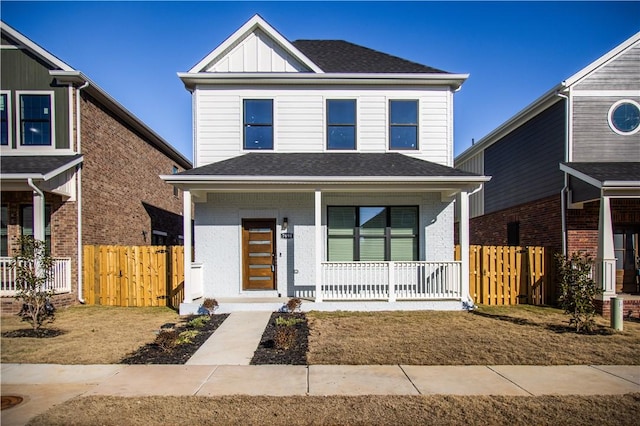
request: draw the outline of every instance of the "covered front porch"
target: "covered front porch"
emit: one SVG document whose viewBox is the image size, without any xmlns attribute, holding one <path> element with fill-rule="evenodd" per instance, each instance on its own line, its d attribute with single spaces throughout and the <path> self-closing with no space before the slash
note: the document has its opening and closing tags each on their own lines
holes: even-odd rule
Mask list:
<svg viewBox="0 0 640 426">
<path fill-rule="evenodd" d="M 396 167 L 398 175 L 368 176 L 361 170 L 356 176 L 326 174 L 330 169 L 320 167 L 325 174 L 295 171 L 284 174 L 291 155 L 255 154 L 257 164 L 270 161 L 282 162 L 279 167 L 269 167 L 278 174 L 228 175 L 229 171 L 240 173 L 241 167 L 224 167 L 227 162 L 238 164 L 237 158 L 163 178 L 184 191 L 185 246 L 189 246 L 195 236 L 195 259 L 187 252 L 185 263 L 185 299 L 180 313 L 192 312 L 203 298 L 244 300 L 249 310 L 251 300 L 272 298 L 274 306 L 281 307 L 287 297 L 306 299 L 305 310 L 461 309 L 470 302 L 468 291 L 468 261 L 454 261 L 454 201 L 462 211 L 460 233 L 463 259 L 468 259 L 468 195 L 488 179 L 399 154 L 357 155 L 372 161 L 406 163 L 428 169 L 419 173 L 409 167 Z M 191 202 L 195 205 L 195 235 L 191 233 Z M 371 170 L 384 169 L 373 164 Z"/>
<path fill-rule="evenodd" d="M 620 297 L 625 299 L 625 311 L 627 303 L 640 315 L 640 307 L 635 296 L 640 294 L 640 253 L 638 249 L 640 230 L 640 163 L 630 162 L 626 163 L 564 163 L 559 166 L 567 175 L 571 194 L 568 207 L 581 208 L 587 203 L 599 202 L 599 209 L 594 277 L 604 292 L 599 296 L 601 311 L 606 312 L 611 297 Z"/>
</svg>

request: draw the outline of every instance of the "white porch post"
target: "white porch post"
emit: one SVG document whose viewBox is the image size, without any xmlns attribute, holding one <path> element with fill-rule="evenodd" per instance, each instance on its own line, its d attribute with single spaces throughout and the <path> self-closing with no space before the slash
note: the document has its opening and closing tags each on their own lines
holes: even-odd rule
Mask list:
<svg viewBox="0 0 640 426">
<path fill-rule="evenodd" d="M 318 303 L 322 302 L 322 288 L 321 284 L 322 276 L 322 241 L 323 237 L 321 224 L 322 208 L 322 197 L 321 190 L 317 189 L 315 191 L 315 269 L 315 302 Z"/>
<path fill-rule="evenodd" d="M 192 216 L 191 195 L 190 191 L 185 190 L 183 193 L 183 232 L 184 254 L 184 298 L 183 303 L 190 303 L 193 301 L 192 296 L 191 273 L 192 251 Z"/>
<path fill-rule="evenodd" d="M 602 195 L 600 203 L 600 210 L 598 234 L 598 250 L 595 268 L 597 283 L 603 290 L 603 299 L 607 301 L 610 297 L 614 297 L 616 293 L 615 287 L 616 279 L 616 262 L 614 249 L 613 230 L 610 205 L 610 197 Z"/>
<path fill-rule="evenodd" d="M 37 187 L 30 177 L 28 181 L 29 186 L 33 189 L 33 239 L 40 241 L 45 241 L 45 197 L 43 192 Z"/>
<path fill-rule="evenodd" d="M 469 287 L 469 246 L 470 242 L 469 219 L 469 194 L 465 191 L 461 191 L 459 197 L 460 209 L 459 232 L 460 253 L 461 259 L 461 275 L 460 279 L 461 291 L 461 297 L 462 301 L 466 301 L 470 300 Z"/>
</svg>

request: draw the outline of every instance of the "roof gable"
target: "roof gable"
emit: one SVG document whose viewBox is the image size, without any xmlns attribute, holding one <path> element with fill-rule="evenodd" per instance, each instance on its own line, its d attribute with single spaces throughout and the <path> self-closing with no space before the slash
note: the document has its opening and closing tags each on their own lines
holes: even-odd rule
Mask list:
<svg viewBox="0 0 640 426">
<path fill-rule="evenodd" d="M 0 21 L 0 27 L 7 40 L 17 47 L 22 49 L 26 49 L 47 63 L 53 69 L 57 69 L 67 71 L 73 71 L 73 68 L 52 54 L 17 31 L 3 21 Z"/>
<path fill-rule="evenodd" d="M 254 16 L 191 69 L 188 73 L 213 72 L 308 72 L 323 73 L 321 69 L 258 15 Z"/>
</svg>

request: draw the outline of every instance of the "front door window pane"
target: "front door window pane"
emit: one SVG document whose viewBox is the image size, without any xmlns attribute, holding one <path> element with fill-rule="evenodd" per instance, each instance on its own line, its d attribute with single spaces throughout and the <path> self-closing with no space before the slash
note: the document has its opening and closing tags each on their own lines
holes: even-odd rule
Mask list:
<svg viewBox="0 0 640 426">
<path fill-rule="evenodd" d="M 20 95 L 20 102 L 21 130 L 21 144 L 27 146 L 36 146 L 51 145 L 51 97 L 48 95 Z"/>
</svg>

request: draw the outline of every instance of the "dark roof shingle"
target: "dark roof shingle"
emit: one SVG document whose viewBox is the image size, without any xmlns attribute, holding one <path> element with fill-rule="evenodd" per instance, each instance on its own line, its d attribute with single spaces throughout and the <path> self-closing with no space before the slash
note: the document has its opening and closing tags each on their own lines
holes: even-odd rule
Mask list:
<svg viewBox="0 0 640 426">
<path fill-rule="evenodd" d="M 640 162 L 571 162 L 563 164 L 600 182 L 611 181 L 624 181 L 631 182 L 640 181 Z"/>
<path fill-rule="evenodd" d="M 477 177 L 478 175 L 442 165 L 396 153 L 251 153 L 185 171 L 179 174 L 185 176 L 205 175 L 218 176 L 263 176 L 267 177 L 282 176 L 319 177 L 356 177 L 360 176 L 377 177 L 423 177 L 427 176 L 442 177 Z"/>
<path fill-rule="evenodd" d="M 332 73 L 447 73 L 447 72 L 358 45 L 342 40 L 298 40 L 291 43 L 325 72 Z"/>
<path fill-rule="evenodd" d="M 58 155 L 52 156 L 8 156 L 4 155 L 0 157 L 0 173 L 4 175 L 11 174 L 40 174 L 44 175 L 62 167 L 83 156 L 78 154 L 76 155 L 68 155 L 62 156 Z"/>
</svg>

